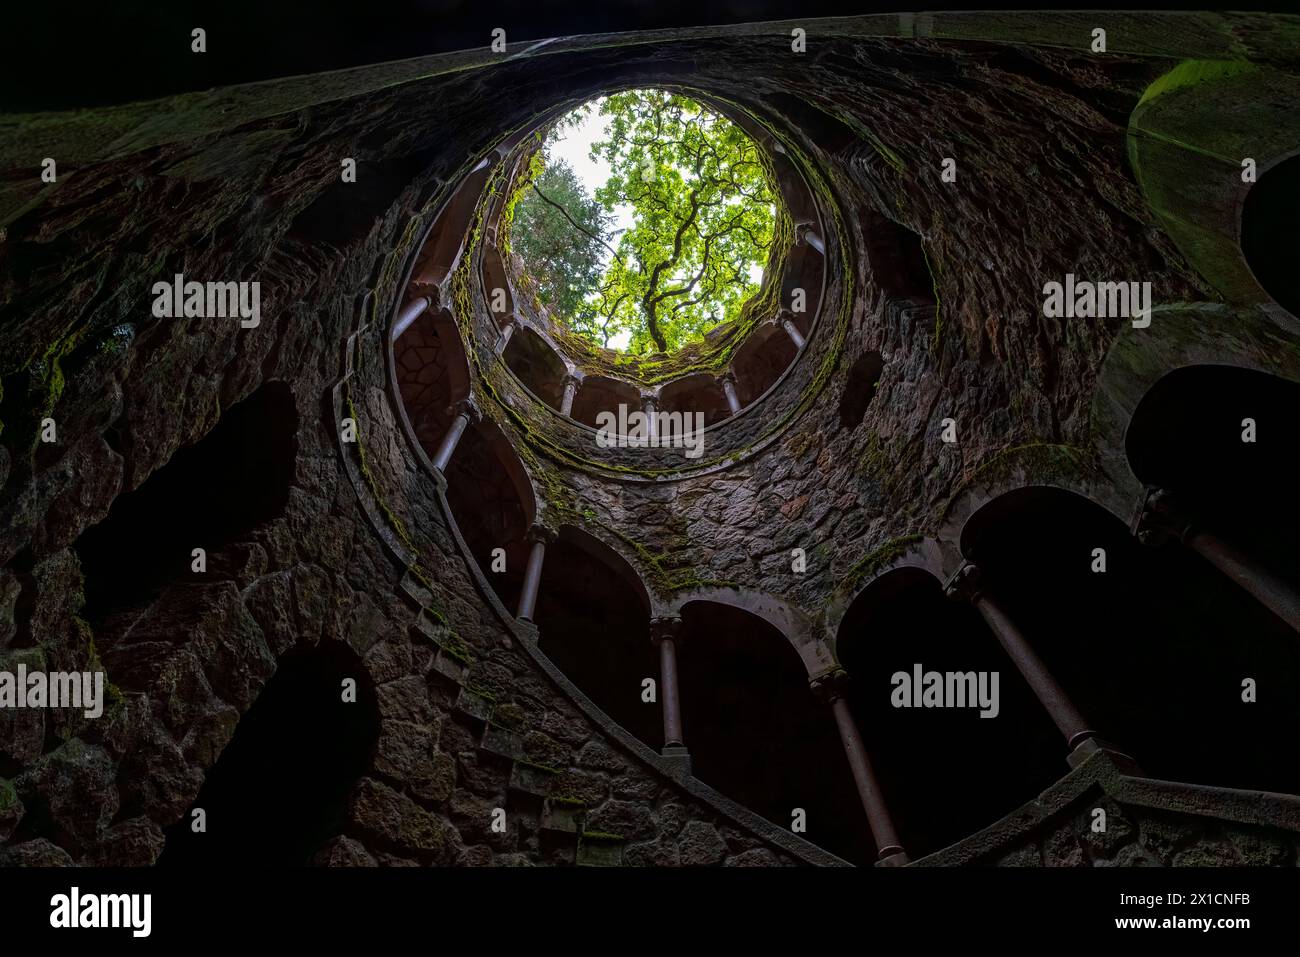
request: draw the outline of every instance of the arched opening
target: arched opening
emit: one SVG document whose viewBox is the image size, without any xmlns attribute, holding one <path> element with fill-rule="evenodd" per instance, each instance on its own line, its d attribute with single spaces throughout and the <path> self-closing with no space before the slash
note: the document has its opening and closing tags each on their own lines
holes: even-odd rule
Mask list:
<svg viewBox="0 0 1300 957">
<path fill-rule="evenodd" d="M 604 412 L 612 413 L 618 418 L 619 406 L 625 406 L 629 413 L 641 410 L 640 392 L 628 383 L 608 377 L 594 375 L 583 378 L 575 398 L 571 412 L 572 419 L 589 426 L 597 428 L 597 417 Z"/>
<path fill-rule="evenodd" d="M 683 607 L 678 655 L 684 735 L 696 777 L 779 826 L 791 827 L 796 809 L 805 811 L 807 831 L 802 835 L 815 844 L 859 865 L 876 860 L 869 829 L 830 709 L 810 692 L 807 670 L 786 637 L 765 620 L 740 609 L 708 601 L 691 601 Z"/>
<path fill-rule="evenodd" d="M 853 600 L 837 632 L 837 657 L 850 676 L 848 700 L 904 847 L 913 859 L 944 848 L 997 821 L 1038 794 L 1061 776 L 1064 769 L 1059 734 L 972 607 L 946 598 L 938 581 L 922 569 L 902 568 L 877 578 Z M 996 717 L 981 717 L 982 707 L 895 707 L 896 674 L 907 675 L 910 692 L 918 667 L 923 673 L 974 675 L 977 689 L 980 677 L 998 673 Z"/>
<path fill-rule="evenodd" d="M 477 201 L 491 172 L 492 164 L 486 158 L 465 178 L 445 204 L 426 238 L 412 271 L 412 281 L 418 294 L 425 294 L 432 288 L 442 286 L 458 265 Z"/>
<path fill-rule="evenodd" d="M 520 154 L 502 205 L 500 244 L 512 252 L 508 264 L 526 297 L 557 324 L 555 339 L 574 336 L 591 346 L 643 356 L 671 353 L 737 321 L 744 306 L 760 291 L 765 266 L 771 261 L 780 195 L 759 145 L 746 130 L 754 125 L 732 122 L 729 108 L 692 97 L 679 90 L 628 88 L 593 98 L 545 124 Z M 486 284 L 493 285 L 499 260 L 491 249 L 484 256 Z M 643 171 L 658 169 L 670 175 L 645 176 Z"/>
<path fill-rule="evenodd" d="M 468 549 L 502 603 L 513 613 L 517 605 L 530 546 L 526 536 L 536 511 L 531 490 L 523 469 L 505 437 L 490 423 L 467 427 L 446 470 L 447 486 L 446 497 Z"/>
<path fill-rule="evenodd" d="M 731 414 L 721 382 L 710 374 L 700 373 L 681 378 L 664 385 L 660 393 L 658 407 L 660 411 L 671 413 L 678 412 L 688 414 L 701 413 L 705 427 L 730 416 Z"/>
<path fill-rule="evenodd" d="M 1300 646 L 1291 630 L 1210 565 L 1186 549 L 1143 547 L 1117 518 L 1079 495 L 1055 488 L 1026 488 L 1001 496 L 972 516 L 962 534 L 962 551 L 979 564 L 986 589 L 1001 604 L 1095 731 L 1133 756 L 1148 775 L 1201 784 L 1300 793 L 1300 767 L 1276 759 L 1300 736 L 1300 714 L 1293 705 L 1300 693 Z M 1261 690 L 1255 703 L 1244 703 L 1242 681 L 1254 679 Z"/>
<path fill-rule="evenodd" d="M 224 413 L 214 428 L 196 444 L 182 449 L 135 490 L 117 497 L 104 521 L 86 530 L 74 545 L 85 576 L 84 618 L 97 624 L 115 612 L 152 600 L 173 581 L 199 582 L 231 577 L 222 550 L 249 537 L 252 532 L 283 514 L 293 478 L 297 447 L 298 417 L 293 394 L 284 382 L 268 382 Z M 192 570 L 194 548 L 206 549 L 207 572 L 198 574 Z"/>
<path fill-rule="evenodd" d="M 1251 188 L 1243 204 L 1241 226 L 1241 242 L 1244 257 L 1256 279 L 1272 299 L 1294 316 L 1300 316 L 1300 267 L 1296 254 L 1295 224 L 1300 221 L 1300 154 L 1289 158 L 1267 170 Z"/>
<path fill-rule="evenodd" d="M 869 405 L 875 396 L 877 384 L 883 368 L 883 361 L 879 352 L 871 351 L 859 357 L 850 369 L 841 398 L 839 409 L 841 427 L 855 428 L 862 423 Z"/>
<path fill-rule="evenodd" d="M 499 325 L 504 325 L 509 317 L 514 314 L 514 297 L 500 252 L 494 245 L 484 244 L 482 248 L 482 272 L 483 290 L 486 297 L 489 311 Z"/>
<path fill-rule="evenodd" d="M 515 330 L 504 354 L 504 361 L 522 383 L 540 400 L 553 408 L 559 409 L 563 392 L 563 382 L 566 371 L 564 363 L 547 342 L 529 327 L 520 327 Z"/>
<path fill-rule="evenodd" d="M 658 682 L 658 655 L 649 638 L 649 603 L 644 589 L 635 573 L 620 556 L 602 542 L 572 527 L 563 527 L 556 541 L 547 546 L 535 617 L 540 633 L 539 647 L 599 708 L 636 737 L 657 750 L 662 744 L 661 714 L 657 703 L 642 701 L 642 682 L 649 677 Z"/>
<path fill-rule="evenodd" d="M 780 326 L 774 323 L 757 326 L 737 350 L 732 362 L 732 368 L 736 377 L 737 393 L 742 406 L 747 406 L 766 392 L 780 377 L 794 360 L 797 350 L 786 331 Z"/>
<path fill-rule="evenodd" d="M 825 260 L 823 255 L 806 242 L 800 242 L 789 250 L 782 279 L 781 305 L 791 311 L 792 320 L 802 336 L 806 339 L 810 335 L 812 322 L 819 309 Z"/>
<path fill-rule="evenodd" d="M 1155 383 L 1136 407 L 1124 440 L 1132 471 L 1145 484 L 1170 490 L 1189 519 L 1243 550 L 1273 573 L 1300 584 L 1300 508 L 1295 497 L 1295 453 L 1300 447 L 1300 426 L 1294 410 L 1300 409 L 1300 384 L 1264 372 L 1228 366 L 1204 365 L 1173 370 Z"/>
<path fill-rule="evenodd" d="M 372 762 L 380 731 L 380 717 L 374 688 L 358 656 L 343 642 L 326 640 L 314 645 L 300 645 L 287 653 L 251 708 L 241 719 L 229 744 L 209 772 L 193 806 L 205 812 L 206 832 L 195 833 L 191 812 L 167 830 L 165 848 L 157 864 L 164 866 L 246 866 L 251 860 L 266 866 L 299 866 L 308 864 L 314 851 L 343 830 L 350 791 Z M 346 681 L 355 683 L 355 701 L 345 700 Z"/>
<path fill-rule="evenodd" d="M 934 283 L 920 236 L 906 227 L 868 207 L 859 207 L 859 217 L 872 277 L 884 293 L 891 298 L 908 300 L 918 305 L 934 304 Z"/>
<path fill-rule="evenodd" d="M 468 367 L 457 327 L 449 312 L 442 310 L 435 314 L 427 312 L 418 317 L 394 344 L 393 356 L 398 389 L 413 432 L 429 456 L 434 455 L 451 422 L 453 403 L 469 395 Z"/>
</svg>

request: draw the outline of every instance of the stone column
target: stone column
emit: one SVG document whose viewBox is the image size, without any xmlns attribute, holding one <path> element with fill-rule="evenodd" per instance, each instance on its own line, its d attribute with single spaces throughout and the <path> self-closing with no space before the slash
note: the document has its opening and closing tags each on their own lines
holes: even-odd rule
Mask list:
<svg viewBox="0 0 1300 957">
<path fill-rule="evenodd" d="M 831 707 L 841 739 L 878 852 L 878 859 L 893 864 L 905 864 L 908 860 L 894 825 L 846 698 L 848 674 L 840 669 L 812 678 L 811 687 L 814 693 Z"/>
<path fill-rule="evenodd" d="M 468 425 L 479 418 L 478 410 L 471 399 L 467 398 L 456 402 L 450 409 L 454 417 L 433 458 L 432 464 L 439 473 L 444 473 L 463 434 Z"/>
<path fill-rule="evenodd" d="M 405 306 L 399 314 L 393 327 L 391 339 L 395 342 L 414 322 L 422 314 L 431 306 L 431 298 L 427 296 L 421 296 L 414 299 Z"/>
<path fill-rule="evenodd" d="M 511 313 L 506 316 L 505 320 L 505 324 L 502 329 L 494 349 L 494 355 L 500 356 L 504 353 L 512 337 L 516 327 L 517 322 L 515 314 Z"/>
<path fill-rule="evenodd" d="M 980 571 L 974 564 L 968 563 L 960 569 L 946 588 L 948 596 L 969 601 L 982 616 L 1067 741 L 1068 748 L 1072 751 L 1086 740 L 1096 737 L 1095 733 L 1001 606 L 987 595 L 980 587 Z"/>
<path fill-rule="evenodd" d="M 642 395 L 642 410 L 647 420 L 646 433 L 648 437 L 648 444 L 653 445 L 657 437 L 657 397 L 653 395 Z"/>
<path fill-rule="evenodd" d="M 534 614 L 547 543 L 554 540 L 555 534 L 544 526 L 535 524 L 530 528 L 527 539 L 532 545 L 528 557 L 516 618 L 532 622 Z"/>
<path fill-rule="evenodd" d="M 733 373 L 727 371 L 720 379 L 726 400 L 731 413 L 734 415 L 741 411 L 741 404 L 739 400 L 736 388 L 736 381 Z"/>
<path fill-rule="evenodd" d="M 1210 532 L 1197 527 L 1178 507 L 1176 500 L 1167 490 L 1155 489 L 1148 496 L 1138 522 L 1138 537 L 1144 544 L 1157 545 L 1170 538 L 1195 551 L 1296 631 L 1300 631 L 1300 596 L 1293 588 L 1233 546 Z"/>
<path fill-rule="evenodd" d="M 684 748 L 676 654 L 677 645 L 680 640 L 682 621 L 680 617 L 652 617 L 650 624 L 651 641 L 658 647 L 660 659 L 660 695 L 664 732 L 664 750 Z"/>
<path fill-rule="evenodd" d="M 564 415 L 571 415 L 573 405 L 577 392 L 580 383 L 576 376 L 567 373 L 563 380 L 563 390 L 559 412 Z"/>
<path fill-rule="evenodd" d="M 812 223 L 802 223 L 796 229 L 796 234 L 800 242 L 804 242 L 819 253 L 825 256 L 825 247 L 821 237 L 816 231 Z"/>
<path fill-rule="evenodd" d="M 801 349 L 805 343 L 805 339 L 799 331 L 793 320 L 793 314 L 788 310 L 782 308 L 778 314 L 778 320 L 781 324 L 797 349 Z"/>
</svg>

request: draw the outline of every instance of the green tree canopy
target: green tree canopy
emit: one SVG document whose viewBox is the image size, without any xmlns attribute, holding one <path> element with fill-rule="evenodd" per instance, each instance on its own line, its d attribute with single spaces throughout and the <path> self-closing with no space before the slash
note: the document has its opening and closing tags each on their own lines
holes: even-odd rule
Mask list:
<svg viewBox="0 0 1300 957">
<path fill-rule="evenodd" d="M 584 302 L 598 286 L 603 271 L 606 252 L 604 240 L 612 218 L 599 203 L 588 195 L 571 167 L 562 160 L 547 161 L 541 152 L 534 154 L 531 167 L 526 174 L 529 185 L 516 203 L 511 231 L 511 250 L 521 256 L 539 295 L 560 318 L 591 337 L 607 341 L 608 335 L 601 336 L 601 330 L 582 327 L 576 320 L 589 318 L 590 310 Z"/>
<path fill-rule="evenodd" d="M 548 180 L 550 161 L 516 212 L 512 243 L 539 284 L 548 267 L 566 278 L 552 280 L 552 289 L 562 286 L 575 292 L 567 301 L 551 295 L 561 319 L 602 345 L 621 332 L 628 333 L 630 353 L 667 352 L 702 336 L 711 326 L 735 318 L 741 306 L 758 291 L 750 270 L 766 265 L 775 223 L 774 193 L 754 142 L 734 124 L 687 97 L 661 90 L 634 90 L 612 95 L 581 108 L 557 125 L 557 130 L 579 125 L 594 107 L 607 124 L 605 137 L 592 144 L 590 158 L 605 160 L 612 170 L 607 182 L 596 191 L 595 206 L 606 212 L 622 206 L 631 210 L 631 224 L 612 245 L 608 230 L 612 217 L 597 219 L 570 170 L 565 188 Z M 574 265 L 569 256 L 552 252 L 548 257 L 524 243 L 523 231 L 546 217 L 527 210 L 540 204 L 551 207 L 556 227 L 568 226 L 567 239 L 584 268 L 566 273 L 550 264 Z M 601 275 L 593 282 L 588 263 L 593 252 L 603 257 Z"/>
</svg>

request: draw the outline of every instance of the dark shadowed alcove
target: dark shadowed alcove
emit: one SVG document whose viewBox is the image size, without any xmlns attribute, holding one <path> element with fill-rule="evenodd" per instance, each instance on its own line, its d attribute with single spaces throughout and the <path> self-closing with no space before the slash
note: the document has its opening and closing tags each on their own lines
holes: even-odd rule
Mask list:
<svg viewBox="0 0 1300 957">
<path fill-rule="evenodd" d="M 541 633 L 539 648 L 600 708 L 629 732 L 657 750 L 663 743 L 660 705 L 642 701 L 642 681 L 647 678 L 659 679 L 658 655 L 650 640 L 648 598 L 633 569 L 607 545 L 576 529 L 564 527 L 557 540 L 547 547 L 535 617 Z"/>
<path fill-rule="evenodd" d="M 566 370 L 563 362 L 546 341 L 531 329 L 524 327 L 514 332 L 504 354 L 504 361 L 520 381 L 540 400 L 553 408 L 559 409 Z"/>
<path fill-rule="evenodd" d="M 613 413 L 618 420 L 620 405 L 625 407 L 629 413 L 642 410 L 639 391 L 628 383 L 605 376 L 591 375 L 583 379 L 572 406 L 571 417 L 578 422 L 594 427 L 598 426 L 598 417 L 603 413 Z"/>
<path fill-rule="evenodd" d="M 1274 300 L 1294 316 L 1300 317 L 1300 267 L 1295 239 L 1296 222 L 1300 222 L 1300 154 L 1285 160 L 1263 173 L 1247 195 L 1242 209 L 1241 238 L 1243 254 L 1257 280 Z"/>
<path fill-rule="evenodd" d="M 349 794 L 354 784 L 369 768 L 379 736 L 380 718 L 374 689 L 358 656 L 342 642 L 326 640 L 317 645 L 301 645 L 288 652 L 250 710 L 242 717 L 229 744 L 209 772 L 193 807 L 206 811 L 206 833 L 194 833 L 189 811 L 168 830 L 159 865 L 194 866 L 245 866 L 254 860 L 259 866 L 301 866 L 331 837 L 342 832 Z M 343 701 L 345 678 L 356 681 L 355 703 Z"/>
<path fill-rule="evenodd" d="M 872 276 L 877 284 L 889 297 L 908 300 L 918 305 L 934 304 L 934 284 L 920 236 L 903 225 L 868 207 L 859 207 L 859 216 Z"/>
<path fill-rule="evenodd" d="M 875 395 L 877 384 L 883 368 L 883 360 L 878 352 L 870 351 L 858 358 L 850 369 L 841 398 L 839 407 L 840 423 L 842 427 L 854 428 L 863 422 L 868 407 Z"/>
<path fill-rule="evenodd" d="M 692 416 L 685 426 L 688 430 L 694 426 L 694 412 L 702 414 L 705 427 L 730 416 L 731 414 L 721 382 L 715 377 L 706 373 L 698 373 L 680 378 L 664 385 L 660 393 L 658 407 L 660 411 L 669 413 L 680 412 Z"/>
<path fill-rule="evenodd" d="M 1202 365 L 1173 370 L 1154 384 L 1136 408 L 1124 440 L 1132 470 L 1143 483 L 1169 490 L 1189 519 L 1245 551 L 1276 574 L 1300 585 L 1300 505 L 1296 498 L 1296 457 L 1300 444 L 1300 384 L 1259 371 L 1223 365 Z M 1242 441 L 1246 418 L 1254 421 L 1255 442 Z"/>
<path fill-rule="evenodd" d="M 1300 734 L 1300 712 L 1293 705 L 1300 693 L 1300 646 L 1291 630 L 1199 556 L 1172 545 L 1156 549 L 1141 545 L 1114 516 L 1079 495 L 1042 486 L 1008 493 L 976 512 L 962 533 L 963 551 L 979 563 L 987 589 L 1005 609 L 1095 730 L 1131 754 L 1149 775 L 1201 784 L 1295 792 L 1300 788 L 1300 769 L 1291 761 L 1278 761 Z M 1257 703 L 1242 702 L 1242 679 L 1254 677 L 1260 689 Z M 1093 571 L 1098 548 L 1105 550 L 1105 572 Z"/>
<path fill-rule="evenodd" d="M 877 578 L 854 599 L 839 628 L 836 647 L 839 660 L 850 675 L 849 702 L 904 846 L 913 859 L 941 849 L 989 825 L 1031 799 L 1065 773 L 1064 751 L 1054 725 L 1014 670 L 975 609 L 946 598 L 937 579 L 922 569 L 901 568 Z M 894 707 L 894 673 L 912 675 L 918 663 L 925 672 L 998 672 L 998 715 L 983 719 L 978 708 Z"/>
<path fill-rule="evenodd" d="M 364 239 L 378 220 L 385 215 L 408 186 L 436 157 L 436 152 L 421 152 L 398 158 L 357 162 L 355 182 L 347 182 L 341 179 L 341 168 L 334 171 L 337 178 L 322 190 L 311 203 L 294 218 L 288 233 L 289 237 L 307 243 L 322 242 L 337 246 L 344 246 Z"/>
<path fill-rule="evenodd" d="M 505 438 L 496 427 L 486 423 L 466 429 L 446 470 L 448 503 L 469 549 L 494 591 L 508 610 L 514 612 L 519 598 L 529 547 L 526 537 L 534 512 L 531 492 L 521 465 Z M 493 571 L 494 549 L 504 549 L 505 571 Z"/>
<path fill-rule="evenodd" d="M 736 379 L 737 393 L 742 406 L 747 406 L 762 395 L 779 379 L 795 357 L 797 349 L 787 333 L 781 326 L 774 323 L 765 323 L 755 328 L 736 351 L 732 366 Z"/>
<path fill-rule="evenodd" d="M 454 321 L 448 311 L 427 312 L 417 318 L 395 342 L 393 351 L 395 375 L 406 413 L 413 431 L 427 454 L 433 457 L 453 417 L 452 403 L 469 395 L 469 376 L 467 359 Z"/>
<path fill-rule="evenodd" d="M 876 857 L 868 826 L 830 708 L 810 691 L 806 668 L 788 640 L 768 622 L 741 609 L 706 601 L 685 604 L 678 653 L 684 735 L 696 777 L 779 826 L 790 828 L 795 807 L 807 812 L 807 840 L 855 863 L 870 864 Z"/>
<path fill-rule="evenodd" d="M 297 444 L 298 417 L 292 392 L 283 382 L 270 382 L 227 410 L 216 425 L 201 441 L 180 451 L 136 489 L 117 498 L 104 521 L 86 530 L 74 545 L 85 575 L 84 617 L 93 622 L 154 596 L 171 581 L 208 581 L 219 573 L 216 552 L 283 514 L 293 476 Z M 192 549 L 203 547 L 210 558 L 207 577 L 191 572 Z"/>
</svg>

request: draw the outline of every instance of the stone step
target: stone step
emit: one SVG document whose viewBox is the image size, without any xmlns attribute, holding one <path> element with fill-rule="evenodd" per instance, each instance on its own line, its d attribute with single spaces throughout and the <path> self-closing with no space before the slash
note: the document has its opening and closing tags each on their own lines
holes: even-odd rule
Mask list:
<svg viewBox="0 0 1300 957">
<path fill-rule="evenodd" d="M 515 732 L 495 724 L 489 721 L 484 730 L 480 743 L 480 748 L 488 752 L 516 761 L 522 760 L 526 755 L 521 736 Z"/>
<path fill-rule="evenodd" d="M 462 685 L 459 690 L 453 706 L 455 711 L 459 713 L 485 723 L 489 720 L 495 703 L 492 699 L 469 688 Z"/>
<path fill-rule="evenodd" d="M 578 835 L 581 830 L 581 820 L 586 808 L 583 802 L 574 800 L 550 797 L 544 801 L 540 825 L 542 830 Z"/>
<path fill-rule="evenodd" d="M 544 767 L 525 761 L 516 760 L 512 767 L 508 787 L 511 790 L 543 798 L 548 797 L 551 780 L 559 773 L 557 769 Z"/>
<path fill-rule="evenodd" d="M 580 836 L 576 862 L 577 866 L 598 867 L 617 867 L 623 864 L 622 856 L 626 840 L 622 836 L 600 832 L 583 832 Z"/>
</svg>

